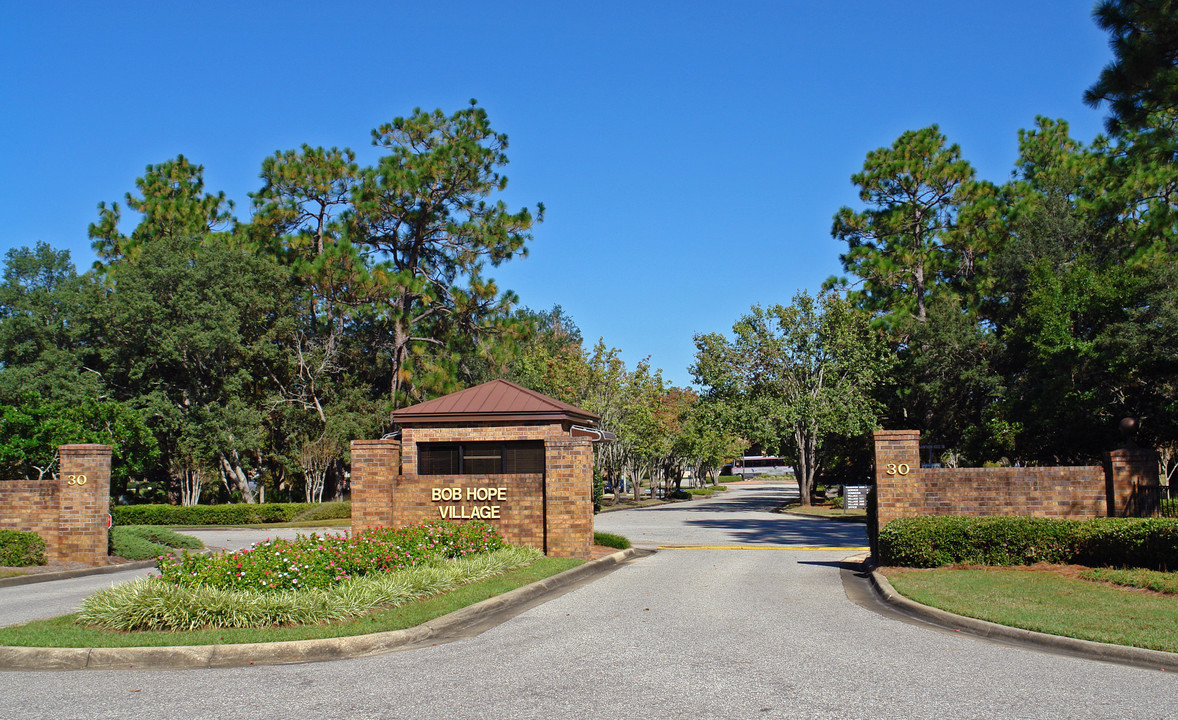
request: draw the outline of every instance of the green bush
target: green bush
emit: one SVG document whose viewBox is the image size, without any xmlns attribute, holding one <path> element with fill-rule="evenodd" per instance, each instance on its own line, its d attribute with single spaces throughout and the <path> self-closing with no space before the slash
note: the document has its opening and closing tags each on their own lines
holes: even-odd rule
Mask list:
<svg viewBox="0 0 1178 720">
<path fill-rule="evenodd" d="M 46 546 L 45 540 L 35 532 L 0 529 L 0 565 L 12 567 L 21 567 L 46 564 L 47 560 L 45 552 Z"/>
<path fill-rule="evenodd" d="M 975 517 L 944 516 L 904 518 L 891 521 L 879 531 L 878 552 L 880 564 L 911 567 L 938 567 L 957 563 L 1004 566 L 1033 564 L 1037 562 L 1081 564 L 1096 567 L 1137 567 L 1161 570 L 1178 569 L 1178 519 L 1103 518 L 1078 520 L 1020 517 Z"/>
<path fill-rule="evenodd" d="M 689 488 L 685 491 L 691 495 L 696 496 L 709 496 L 714 495 L 715 489 L 709 486 L 703 486 L 705 487 Z"/>
<path fill-rule="evenodd" d="M 630 542 L 627 538 L 615 534 L 600 532 L 594 532 L 594 544 L 624 550 L 632 546 Z"/>
<path fill-rule="evenodd" d="M 183 506 L 169 505 L 140 505 L 114 506 L 111 512 L 115 526 L 134 525 L 176 525 L 181 526 L 234 525 L 291 522 L 301 514 L 315 509 L 319 505 L 312 503 L 277 503 L 255 504 L 238 503 L 240 504 Z"/>
<path fill-rule="evenodd" d="M 694 496 L 689 492 L 682 490 L 675 490 L 677 491 L 672 491 L 667 494 L 667 498 L 673 500 L 690 500 Z"/>
<path fill-rule="evenodd" d="M 1162 518 L 1139 519 L 1135 518 L 1100 518 L 1082 523 L 1076 553 L 1072 562 L 1095 567 L 1133 567 L 1167 571 L 1178 570 L 1178 519 Z"/>
<path fill-rule="evenodd" d="M 347 519 L 351 517 L 351 503 L 347 501 L 340 502 L 327 502 L 314 504 L 309 508 L 300 512 L 294 517 L 294 521 L 320 521 L 340 519 Z"/>
<path fill-rule="evenodd" d="M 200 549 L 204 544 L 198 539 L 177 533 L 165 528 L 154 526 L 118 526 L 111 529 L 109 535 L 109 550 L 110 554 L 130 560 L 139 560 L 156 559 L 169 554 L 176 549 Z"/>
</svg>

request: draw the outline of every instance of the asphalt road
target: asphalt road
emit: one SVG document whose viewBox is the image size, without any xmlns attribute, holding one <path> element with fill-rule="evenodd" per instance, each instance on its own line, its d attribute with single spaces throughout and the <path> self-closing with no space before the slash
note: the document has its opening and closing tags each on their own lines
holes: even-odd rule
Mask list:
<svg viewBox="0 0 1178 720">
<path fill-rule="evenodd" d="M 768 513 L 785 493 L 777 489 L 737 488 L 721 499 L 599 515 L 599 529 L 629 532 L 644 546 L 756 546 L 742 550 L 667 549 L 632 563 L 472 638 L 384 655 L 318 664 L 189 671 L 8 672 L 0 674 L 0 718 L 22 718 L 496 718 L 937 718 L 1174 718 L 1176 682 L 1168 674 L 1021 649 L 890 619 L 851 602 L 844 591 L 839 561 L 851 551 L 802 549 L 861 540 L 861 528 Z"/>
<path fill-rule="evenodd" d="M 595 530 L 625 535 L 635 547 L 652 548 L 670 545 L 720 547 L 749 546 L 863 547 L 867 545 L 865 526 L 859 523 L 832 522 L 818 518 L 779 515 L 771 512 L 788 500 L 796 500 L 798 493 L 795 484 L 768 483 L 759 485 L 734 485 L 732 490 L 709 499 L 620 511 L 607 511 L 596 516 Z"/>
</svg>

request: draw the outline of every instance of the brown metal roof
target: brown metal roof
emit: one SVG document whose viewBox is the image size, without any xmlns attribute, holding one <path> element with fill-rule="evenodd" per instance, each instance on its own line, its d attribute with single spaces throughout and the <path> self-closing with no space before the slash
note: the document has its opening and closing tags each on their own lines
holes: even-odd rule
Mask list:
<svg viewBox="0 0 1178 720">
<path fill-rule="evenodd" d="M 395 411 L 394 420 L 399 424 L 485 422 L 564 421 L 595 426 L 601 418 L 597 415 L 508 381 L 499 379 Z"/>
</svg>

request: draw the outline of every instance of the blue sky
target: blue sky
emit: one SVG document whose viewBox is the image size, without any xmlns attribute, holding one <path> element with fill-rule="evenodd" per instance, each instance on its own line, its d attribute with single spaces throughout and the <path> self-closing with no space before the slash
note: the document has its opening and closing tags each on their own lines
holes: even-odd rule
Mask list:
<svg viewBox="0 0 1178 720">
<path fill-rule="evenodd" d="M 814 290 L 839 268 L 840 245 L 829 236 L 832 216 L 842 204 L 860 207 L 850 179 L 871 149 L 891 144 L 901 132 L 937 123 L 984 178 L 1002 182 L 1009 174 L 1017 151 L 1017 132 L 1040 115 L 1068 120 L 1076 137 L 1087 141 L 1100 131 L 1104 112 L 1084 107 L 1080 97 L 1111 57 L 1106 36 L 1091 22 L 1091 2 L 993 0 L 984 3 L 910 2 L 547 2 L 23 3 L 0 1 L 8 30 L 0 56 L 0 251 L 41 241 L 69 250 L 81 270 L 94 260 L 85 231 L 99 201 L 121 200 L 147 166 L 183 154 L 204 166 L 207 189 L 226 191 L 244 220 L 263 157 L 302 145 L 351 146 L 367 164 L 375 159 L 368 131 L 417 107 L 453 112 L 474 97 L 487 109 L 493 127 L 510 137 L 507 202 L 513 206 L 546 203 L 547 220 L 537 228 L 529 256 L 488 273 L 535 309 L 561 304 L 591 342 L 601 336 L 632 364 L 646 355 L 675 384 L 689 383 L 695 332 L 726 331 L 751 304 L 787 303 L 798 289 Z"/>
</svg>

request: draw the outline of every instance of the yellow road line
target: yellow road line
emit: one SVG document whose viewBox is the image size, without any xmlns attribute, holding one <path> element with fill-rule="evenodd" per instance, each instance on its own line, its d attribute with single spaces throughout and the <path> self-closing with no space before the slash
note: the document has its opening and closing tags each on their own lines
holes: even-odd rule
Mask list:
<svg viewBox="0 0 1178 720">
<path fill-rule="evenodd" d="M 774 550 L 797 551 L 865 551 L 871 548 L 864 546 L 713 546 L 691 545 L 662 545 L 656 549 L 717 550 Z"/>
</svg>

